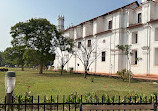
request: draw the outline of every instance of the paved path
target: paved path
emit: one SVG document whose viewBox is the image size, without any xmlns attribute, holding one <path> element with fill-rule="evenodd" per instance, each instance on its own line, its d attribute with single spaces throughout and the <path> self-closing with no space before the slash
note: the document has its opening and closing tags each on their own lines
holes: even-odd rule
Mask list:
<svg viewBox="0 0 158 111">
<path fill-rule="evenodd" d="M 134 75 L 133 79 L 134 78 L 135 79 L 147 81 L 154 81 L 158 82 L 158 75 Z M 105 73 L 97 73 L 89 72 L 89 74 L 93 75 L 104 76 L 118 78 L 119 76 L 118 75 Z M 85 72 L 80 72 L 82 71 L 78 72 L 74 72 L 77 73 L 82 73 L 82 74 Z"/>
</svg>

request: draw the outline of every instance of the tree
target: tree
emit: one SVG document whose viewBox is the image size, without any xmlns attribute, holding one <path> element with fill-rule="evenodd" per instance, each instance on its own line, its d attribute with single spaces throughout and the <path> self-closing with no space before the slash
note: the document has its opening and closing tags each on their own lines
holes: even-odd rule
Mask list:
<svg viewBox="0 0 158 111">
<path fill-rule="evenodd" d="M 26 49 L 34 50 L 36 54 L 34 55 L 32 55 L 28 54 L 26 58 L 33 58 L 30 60 L 36 59 L 36 62 L 36 63 L 40 65 L 40 69 L 39 73 L 42 74 L 43 72 L 43 66 L 51 60 L 54 60 L 55 52 L 55 41 L 58 37 L 60 34 L 57 30 L 55 25 L 53 25 L 48 21 L 47 20 L 42 18 L 36 19 L 37 18 L 33 19 L 33 18 L 25 22 L 20 22 L 15 25 L 16 26 L 11 27 L 11 32 L 10 32 L 13 38 L 12 44 L 14 45 L 12 46 L 26 46 Z M 25 53 L 25 57 L 26 55 L 28 53 Z M 37 61 L 36 57 L 37 58 L 39 59 Z"/>
<path fill-rule="evenodd" d="M 5 50 L 3 54 L 4 56 L 4 58 L 7 62 L 18 65 L 22 65 L 21 66 L 22 69 L 20 70 L 24 71 L 24 65 L 25 63 L 24 62 L 23 55 L 25 51 L 25 47 L 23 46 L 19 46 L 15 47 L 10 47 Z"/>
<path fill-rule="evenodd" d="M 85 71 L 84 76 L 85 79 L 86 77 L 86 76 L 88 73 L 88 71 L 90 67 L 92 64 L 93 63 L 98 59 L 101 54 L 100 50 L 98 49 L 96 53 L 96 43 L 94 42 L 88 46 L 89 45 L 85 43 L 87 42 L 85 41 L 81 42 L 78 42 L 78 46 L 76 46 L 75 53 L 78 59 L 80 60 L 84 67 L 84 73 Z"/>
<path fill-rule="evenodd" d="M 5 52 L 0 51 L 0 67 L 5 65 L 5 60 L 3 54 Z"/>
<path fill-rule="evenodd" d="M 25 61 L 25 64 L 28 65 L 37 66 L 38 64 L 39 59 L 42 58 L 37 54 L 39 54 L 38 50 L 28 49 L 24 52 L 24 53 L 23 57 Z M 48 55 L 49 58 L 50 56 L 49 60 L 51 61 L 48 61 L 45 65 L 49 64 L 47 63 L 49 62 L 53 62 L 55 58 L 55 54 L 51 55 Z"/>
<path fill-rule="evenodd" d="M 131 77 L 132 77 L 131 66 L 130 56 L 134 55 L 133 54 L 131 49 L 131 45 L 119 45 L 115 46 L 121 51 L 122 51 L 122 54 L 125 55 L 126 55 L 127 59 L 127 65 L 126 70 L 127 68 L 126 73 L 129 75 L 128 80 L 129 78 L 129 83 L 130 85 Z M 141 58 L 136 58 L 136 61 L 141 60 Z M 129 64 L 129 67 L 128 66 Z M 129 69 L 129 72 L 128 70 Z"/>
<path fill-rule="evenodd" d="M 56 52 L 59 57 L 59 63 L 61 67 L 61 76 L 63 74 L 63 70 L 65 66 L 69 61 L 71 59 L 73 52 L 73 47 L 74 45 L 73 40 L 67 37 L 65 37 L 61 35 L 57 40 L 57 47 Z"/>
</svg>

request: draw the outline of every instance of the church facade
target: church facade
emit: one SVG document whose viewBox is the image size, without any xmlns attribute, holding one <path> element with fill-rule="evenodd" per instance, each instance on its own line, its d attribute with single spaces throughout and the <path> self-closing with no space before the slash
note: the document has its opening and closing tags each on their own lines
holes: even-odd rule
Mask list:
<svg viewBox="0 0 158 111">
<path fill-rule="evenodd" d="M 75 51 L 76 53 L 73 54 L 69 62 L 65 65 L 65 69 L 73 68 L 75 72 L 76 71 L 84 71 L 84 67 L 82 61 L 75 54 L 80 51 L 80 44 L 82 43 L 86 44 L 87 48 L 91 47 L 95 47 L 91 56 L 92 57 L 97 58 L 93 62 L 89 68 L 89 72 L 96 73 L 101 73 L 114 74 L 119 71 L 130 66 L 130 70 L 137 75 L 146 75 L 151 74 L 155 75 L 158 74 L 158 0 L 142 0 L 142 2 L 140 5 L 137 1 L 102 15 L 74 26 L 72 26 L 64 30 L 63 24 L 64 18 L 59 16 L 58 28 L 64 31 L 64 36 L 69 37 L 73 39 L 76 46 Z M 130 63 L 126 61 L 128 61 L 128 57 L 116 47 L 118 45 L 129 45 L 131 46 L 130 50 L 133 54 L 129 57 Z M 54 63 L 55 70 L 56 69 L 60 68 L 59 62 L 60 58 L 57 54 Z M 139 61 L 138 58 L 142 58 Z M 100 55 L 98 56 L 98 52 Z"/>
</svg>

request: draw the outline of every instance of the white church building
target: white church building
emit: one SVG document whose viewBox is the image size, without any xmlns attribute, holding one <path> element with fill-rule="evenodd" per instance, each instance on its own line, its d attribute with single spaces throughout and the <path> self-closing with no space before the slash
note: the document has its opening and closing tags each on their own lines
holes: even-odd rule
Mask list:
<svg viewBox="0 0 158 111">
<path fill-rule="evenodd" d="M 70 27 L 64 30 L 64 21 L 64 17 L 59 16 L 58 21 L 58 28 L 64 31 L 64 36 L 72 38 L 77 46 L 75 49 L 76 53 L 80 51 L 80 43 L 84 43 L 87 44 L 87 48 L 96 46 L 92 57 L 96 57 L 96 53 L 100 53 L 100 57 L 97 58 L 92 64 L 89 69 L 89 72 L 93 73 L 97 73 L 114 74 L 119 71 L 127 67 L 127 57 L 118 50 L 117 45 L 131 45 L 131 52 L 134 54 L 130 56 L 131 66 L 131 71 L 136 75 L 158 75 L 158 0 L 142 0 L 142 3 L 140 4 L 136 1 L 127 5 L 92 19 L 81 23 L 78 25 Z M 69 62 L 63 67 L 67 70 L 72 67 L 75 71 L 85 71 L 82 63 L 75 53 L 74 53 Z M 60 58 L 57 54 L 54 63 L 55 70 L 56 69 L 60 68 L 59 62 Z M 141 58 L 141 60 L 137 61 L 137 58 Z"/>
</svg>

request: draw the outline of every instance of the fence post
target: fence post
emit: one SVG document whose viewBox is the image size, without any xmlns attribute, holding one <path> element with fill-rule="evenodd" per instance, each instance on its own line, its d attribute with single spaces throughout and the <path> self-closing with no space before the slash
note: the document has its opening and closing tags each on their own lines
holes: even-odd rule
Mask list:
<svg viewBox="0 0 158 111">
<path fill-rule="evenodd" d="M 6 96 L 6 103 L 9 104 L 11 104 L 7 106 L 7 111 L 11 111 L 12 98 L 12 94 L 13 92 L 9 93 L 7 93 Z"/>
</svg>

